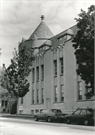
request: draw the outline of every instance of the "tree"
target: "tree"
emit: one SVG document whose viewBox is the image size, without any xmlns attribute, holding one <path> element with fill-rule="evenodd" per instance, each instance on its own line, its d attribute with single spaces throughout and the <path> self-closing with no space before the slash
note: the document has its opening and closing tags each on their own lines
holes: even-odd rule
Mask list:
<svg viewBox="0 0 95 135">
<path fill-rule="evenodd" d="M 4 76 L 5 71 L 4 66 L 4 64 L 2 68 L 0 68 L 0 98 L 1 98 L 8 95 L 8 91 L 1 86 L 2 80 Z"/>
<path fill-rule="evenodd" d="M 75 18 L 77 22 L 77 26 L 78 30 L 77 34 L 75 36 L 72 41 L 73 42 L 73 46 L 75 49 L 75 51 L 76 61 L 78 65 L 77 74 L 81 76 L 81 77 L 85 82 L 87 86 L 88 89 L 89 87 L 89 91 L 86 94 L 87 97 L 92 97 L 94 94 L 94 37 L 95 39 L 94 34 L 94 21 L 95 17 L 94 19 L 95 13 L 95 5 L 91 5 L 88 9 L 88 11 L 86 12 L 82 10 L 81 11 L 80 15 L 79 13 L 79 18 Z"/>
<path fill-rule="evenodd" d="M 1 86 L 7 89 L 9 93 L 12 93 L 18 100 L 18 97 L 24 97 L 29 90 L 29 87 L 30 85 L 27 78 L 29 74 L 31 71 L 30 67 L 32 64 L 33 59 L 34 61 L 33 49 L 32 49 L 27 46 L 23 46 L 23 47 L 19 53 L 18 53 L 16 49 L 14 49 L 13 59 L 11 59 L 11 63 L 8 68 L 6 68 L 4 76 L 2 80 Z"/>
</svg>

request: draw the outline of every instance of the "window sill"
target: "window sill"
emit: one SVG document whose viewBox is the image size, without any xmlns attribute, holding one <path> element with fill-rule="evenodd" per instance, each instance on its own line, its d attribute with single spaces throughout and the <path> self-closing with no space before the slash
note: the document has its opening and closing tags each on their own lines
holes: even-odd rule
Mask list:
<svg viewBox="0 0 95 135">
<path fill-rule="evenodd" d="M 54 75 L 54 78 L 58 77 L 56 76 L 58 75 Z"/>
<path fill-rule="evenodd" d="M 95 99 L 86 99 L 84 100 L 78 100 L 75 102 L 80 102 L 91 101 L 95 101 Z"/>
<path fill-rule="evenodd" d="M 44 81 L 44 79 L 41 79 L 41 81 Z"/>
<path fill-rule="evenodd" d="M 60 76 L 63 76 L 63 73 L 61 73 Z"/>
<path fill-rule="evenodd" d="M 64 101 L 59 101 L 61 102 L 53 102 L 53 104 L 62 103 L 64 103 Z"/>
<path fill-rule="evenodd" d="M 31 105 L 41 105 L 45 103 L 35 103 L 33 104 L 33 102 Z"/>
</svg>

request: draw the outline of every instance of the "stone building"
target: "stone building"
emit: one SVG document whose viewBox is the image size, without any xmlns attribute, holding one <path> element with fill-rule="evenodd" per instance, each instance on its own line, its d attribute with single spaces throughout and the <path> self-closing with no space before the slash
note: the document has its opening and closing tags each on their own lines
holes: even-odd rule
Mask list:
<svg viewBox="0 0 95 135">
<path fill-rule="evenodd" d="M 77 67 L 76 60 L 74 53 L 74 49 L 72 46 L 72 39 L 75 34 L 76 34 L 77 30 L 76 26 L 74 26 L 62 32 L 55 36 L 54 37 L 52 33 L 49 29 L 44 21 L 44 17 L 42 16 L 41 18 L 41 22 L 36 29 L 29 38 L 30 39 L 24 40 L 18 45 L 21 50 L 21 46 L 25 45 L 29 45 L 35 48 L 35 55 L 36 59 L 33 61 L 32 70 L 32 71 L 29 76 L 28 79 L 30 83 L 30 90 L 25 97 L 19 99 L 18 109 L 18 113 L 31 114 L 32 113 L 38 112 L 44 109 L 51 108 L 57 108 L 62 110 L 63 111 L 70 111 L 78 107 L 95 107 L 95 99 L 93 96 L 91 99 L 87 99 L 85 95 L 87 91 L 86 87 L 85 86 L 85 82 L 77 75 L 76 71 Z"/>
</svg>

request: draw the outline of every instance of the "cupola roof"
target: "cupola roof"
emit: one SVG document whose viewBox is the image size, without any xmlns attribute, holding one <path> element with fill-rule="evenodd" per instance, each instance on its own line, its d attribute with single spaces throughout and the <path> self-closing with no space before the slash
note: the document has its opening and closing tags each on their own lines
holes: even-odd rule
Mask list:
<svg viewBox="0 0 95 135">
<path fill-rule="evenodd" d="M 39 38 L 46 38 L 46 39 L 50 38 L 54 36 L 53 34 L 48 27 L 44 21 L 44 16 L 42 14 L 41 19 L 41 21 L 37 28 L 35 30 L 29 38 L 29 39 L 33 39 L 34 37 Z"/>
</svg>

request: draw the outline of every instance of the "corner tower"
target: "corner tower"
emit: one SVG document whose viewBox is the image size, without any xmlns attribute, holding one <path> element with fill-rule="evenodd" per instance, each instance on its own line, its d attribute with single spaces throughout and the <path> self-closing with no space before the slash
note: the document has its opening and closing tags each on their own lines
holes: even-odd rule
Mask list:
<svg viewBox="0 0 95 135">
<path fill-rule="evenodd" d="M 44 21 L 44 15 L 41 16 L 41 21 L 37 28 L 36 28 L 29 38 L 29 40 L 32 40 L 33 41 L 32 44 L 33 47 L 39 47 L 40 46 L 50 38 L 54 36 L 53 34 L 48 27 Z"/>
</svg>

